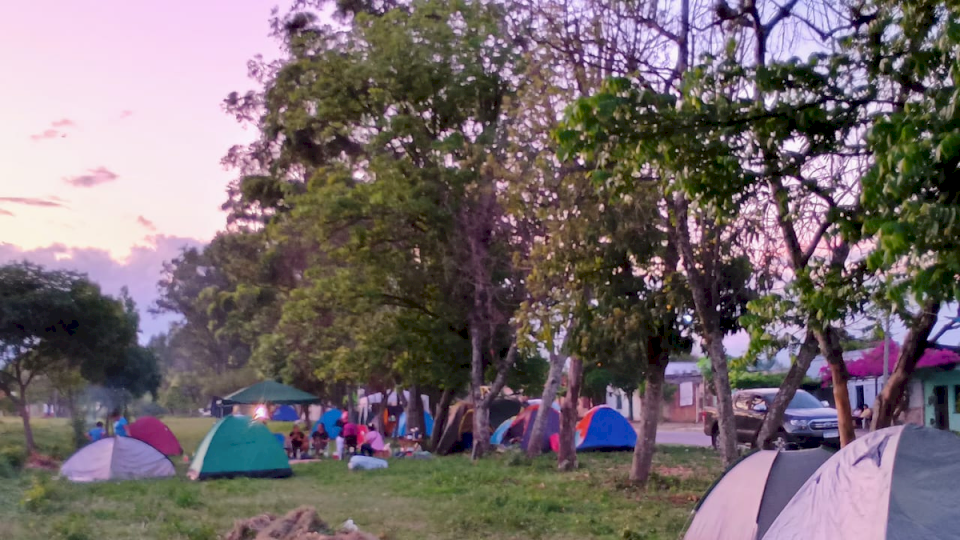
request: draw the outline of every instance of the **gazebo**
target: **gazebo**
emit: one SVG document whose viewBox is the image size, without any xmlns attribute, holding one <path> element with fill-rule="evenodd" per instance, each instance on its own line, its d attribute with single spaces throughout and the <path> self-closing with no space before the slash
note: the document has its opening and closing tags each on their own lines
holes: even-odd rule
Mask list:
<svg viewBox="0 0 960 540">
<path fill-rule="evenodd" d="M 318 397 L 290 386 L 272 380 L 268 380 L 250 386 L 237 391 L 225 397 L 220 401 L 221 405 L 229 406 L 236 405 L 259 405 L 263 404 L 280 405 L 294 405 L 307 406 L 321 401 Z"/>
</svg>

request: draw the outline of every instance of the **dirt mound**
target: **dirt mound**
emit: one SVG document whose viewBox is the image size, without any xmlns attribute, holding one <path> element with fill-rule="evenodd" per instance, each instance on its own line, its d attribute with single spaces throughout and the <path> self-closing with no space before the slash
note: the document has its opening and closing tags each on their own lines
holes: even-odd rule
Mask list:
<svg viewBox="0 0 960 540">
<path fill-rule="evenodd" d="M 59 470 L 60 462 L 54 458 L 36 453 L 32 453 L 28 458 L 24 466 L 29 469 L 38 469 L 50 471 L 55 471 Z"/>
<path fill-rule="evenodd" d="M 359 531 L 345 531 L 333 532 L 331 528 L 318 517 L 315 509 L 307 506 L 296 509 L 280 518 L 271 514 L 263 514 L 249 519 L 237 521 L 231 531 L 225 536 L 223 540 L 379 540 L 376 536 Z"/>
</svg>

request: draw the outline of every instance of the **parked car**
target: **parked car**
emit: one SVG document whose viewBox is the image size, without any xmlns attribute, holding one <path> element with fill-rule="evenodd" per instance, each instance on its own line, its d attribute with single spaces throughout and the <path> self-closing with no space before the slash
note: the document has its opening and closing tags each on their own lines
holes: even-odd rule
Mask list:
<svg viewBox="0 0 960 540">
<path fill-rule="evenodd" d="M 839 446 L 838 416 L 837 411 L 804 390 L 798 390 L 785 411 L 781 425 L 771 442 L 771 447 L 779 449 L 808 448 L 817 447 L 822 445 Z M 732 396 L 738 443 L 758 447 L 757 436 L 768 411 L 778 391 L 777 387 L 736 391 Z M 716 408 L 707 406 L 704 410 L 704 433 L 711 437 L 714 448 L 719 448 L 718 435 L 719 431 Z"/>
</svg>

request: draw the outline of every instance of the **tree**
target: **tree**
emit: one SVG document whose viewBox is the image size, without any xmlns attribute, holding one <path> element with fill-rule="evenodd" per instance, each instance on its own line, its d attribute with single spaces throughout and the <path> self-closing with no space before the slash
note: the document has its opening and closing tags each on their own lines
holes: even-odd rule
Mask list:
<svg viewBox="0 0 960 540">
<path fill-rule="evenodd" d="M 127 354 L 135 344 L 137 330 L 136 321 L 131 319 L 123 303 L 103 295 L 97 286 L 80 274 L 64 271 L 53 271 L 25 262 L 0 266 L 0 388 L 6 397 L 15 402 L 23 421 L 27 451 L 34 452 L 36 448 L 30 424 L 28 387 L 39 376 L 52 375 L 76 369 L 88 380 L 99 381 L 127 365 Z"/>
<path fill-rule="evenodd" d="M 942 305 L 960 299 L 960 195 L 958 169 L 960 162 L 960 133 L 957 129 L 960 100 L 957 82 L 960 46 L 960 10 L 955 4 L 930 0 L 907 3 L 880 0 L 867 4 L 861 12 L 852 48 L 865 66 L 869 84 L 878 90 L 875 115 L 865 142 L 874 157 L 870 170 L 862 177 L 864 213 L 862 232 L 875 247 L 868 259 L 869 270 L 882 280 L 881 294 L 908 328 L 895 366 L 875 404 L 872 430 L 889 426 L 904 396 L 908 380 L 928 345 L 954 325 L 950 322 L 931 338 Z"/>
</svg>

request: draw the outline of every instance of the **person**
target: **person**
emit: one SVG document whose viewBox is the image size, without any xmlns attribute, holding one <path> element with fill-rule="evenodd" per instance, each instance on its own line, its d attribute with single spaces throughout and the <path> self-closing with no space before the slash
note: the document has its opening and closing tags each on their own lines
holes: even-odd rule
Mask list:
<svg viewBox="0 0 960 540">
<path fill-rule="evenodd" d="M 863 427 L 866 428 L 870 423 L 872 416 L 872 410 L 864 404 L 861 410 L 859 418 Z"/>
<path fill-rule="evenodd" d="M 117 410 L 112 414 L 115 419 L 113 426 L 115 436 L 122 437 L 128 437 L 129 435 L 127 430 L 128 422 L 126 418 L 122 416 L 119 410 Z"/>
<path fill-rule="evenodd" d="M 91 442 L 95 442 L 101 439 L 105 436 L 105 431 L 103 422 L 98 421 L 95 427 L 88 431 L 87 437 Z"/>
<path fill-rule="evenodd" d="M 341 434 L 344 440 L 344 449 L 350 449 L 355 453 L 358 445 L 357 435 L 359 431 L 356 424 L 354 424 L 348 420 L 344 422 Z"/>
<path fill-rule="evenodd" d="M 312 448 L 315 456 L 319 458 L 322 453 L 325 453 L 329 442 L 329 435 L 323 423 L 318 423 L 316 431 L 315 430 L 311 436 L 312 442 Z"/>
<path fill-rule="evenodd" d="M 305 435 L 301 430 L 298 424 L 294 423 L 292 430 L 289 435 L 290 446 L 289 457 L 292 459 L 299 459 L 303 451 L 303 447 L 306 439 Z"/>
<path fill-rule="evenodd" d="M 382 437 L 374 424 L 369 424 L 367 433 L 364 442 L 361 447 L 361 454 L 363 455 L 372 457 L 378 453 L 384 451 L 384 442 Z"/>
</svg>

